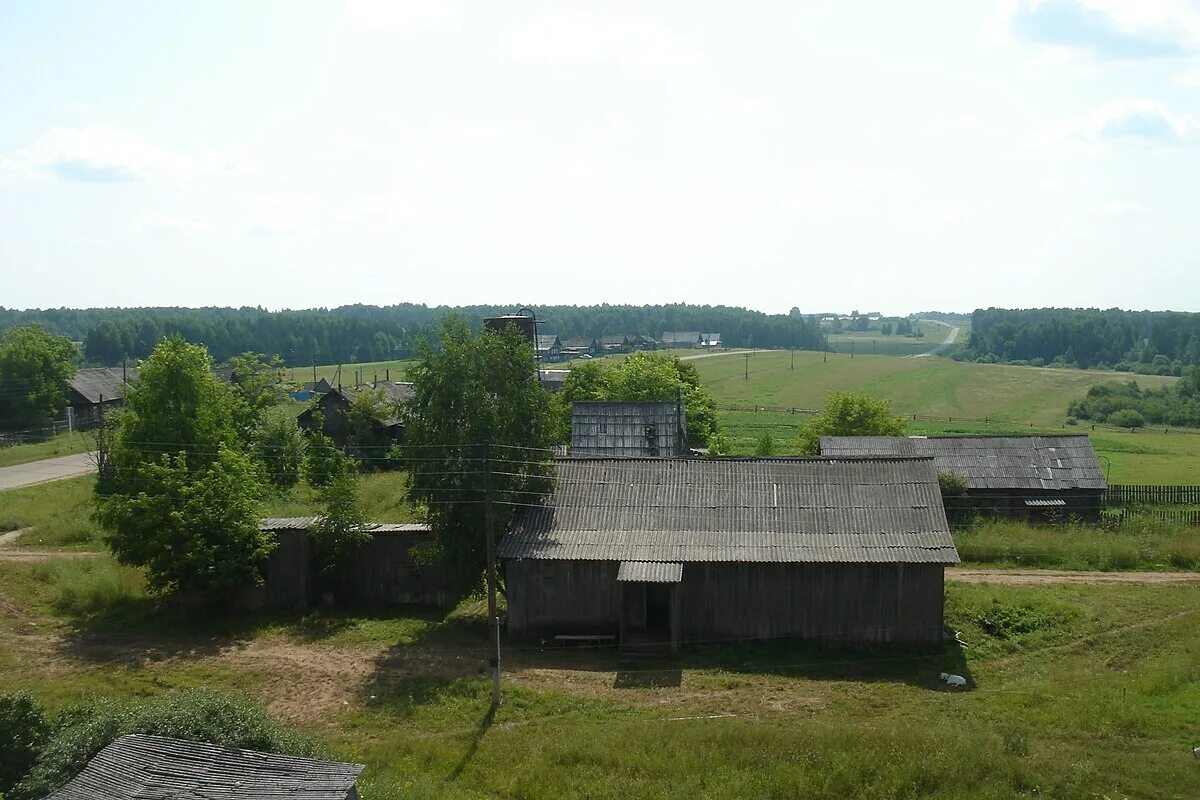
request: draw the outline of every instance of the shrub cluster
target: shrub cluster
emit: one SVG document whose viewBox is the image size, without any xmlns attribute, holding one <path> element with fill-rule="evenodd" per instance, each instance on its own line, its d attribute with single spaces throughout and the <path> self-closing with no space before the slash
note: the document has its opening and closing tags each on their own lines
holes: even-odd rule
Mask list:
<svg viewBox="0 0 1200 800">
<path fill-rule="evenodd" d="M 204 690 L 190 690 L 166 695 L 150 702 L 130 705 L 99 698 L 65 709 L 50 722 L 27 694 L 0 694 L 0 793 L 10 800 L 37 800 L 56 790 L 80 772 L 90 759 L 118 737 L 134 732 L 293 755 L 311 755 L 312 747 L 306 740 L 279 726 L 259 705 L 244 699 Z"/>
</svg>

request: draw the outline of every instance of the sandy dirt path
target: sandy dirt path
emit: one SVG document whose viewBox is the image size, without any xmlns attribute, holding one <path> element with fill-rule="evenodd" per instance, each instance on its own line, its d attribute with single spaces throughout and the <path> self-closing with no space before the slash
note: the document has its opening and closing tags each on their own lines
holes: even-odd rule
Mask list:
<svg viewBox="0 0 1200 800">
<path fill-rule="evenodd" d="M 950 567 L 945 570 L 945 579 L 971 583 L 989 583 L 1009 585 L 1082 584 L 1091 585 L 1116 584 L 1135 585 L 1200 582 L 1200 572 L 1109 572 L 1089 571 L 998 569 L 981 569 L 962 567 Z"/>
</svg>

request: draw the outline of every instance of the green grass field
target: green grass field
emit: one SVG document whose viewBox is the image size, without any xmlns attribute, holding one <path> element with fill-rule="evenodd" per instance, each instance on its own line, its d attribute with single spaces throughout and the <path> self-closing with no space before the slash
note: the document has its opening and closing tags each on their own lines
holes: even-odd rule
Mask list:
<svg viewBox="0 0 1200 800">
<path fill-rule="evenodd" d="M 136 579 L 103 559 L 43 564 L 0 563 L 0 690 L 28 689 L 54 710 L 97 693 L 134 702 L 197 685 L 248 695 L 319 744 L 326 755 L 367 764 L 360 786 L 365 798 L 800 798 L 1192 797 L 1196 789 L 1196 716 L 1200 711 L 1200 585 L 1019 587 L 949 583 L 946 618 L 970 646 L 928 653 L 827 651 L 784 642 L 690 648 L 674 663 L 622 665 L 610 651 L 545 649 L 534 642 L 505 642 L 504 704 L 489 711 L 485 629 L 470 606 L 447 618 L 432 613 L 199 616 L 177 612 L 144 596 Z M 936 677 L 944 670 L 965 675 L 967 690 L 947 691 Z"/>
<path fill-rule="evenodd" d="M 94 448 L 93 438 L 86 432 L 61 433 L 44 442 L 0 447 L 0 467 L 9 466 L 89 451 Z"/>
<path fill-rule="evenodd" d="M 1109 372 L 975 364 L 935 358 L 908 359 L 830 354 L 826 361 L 821 353 L 795 352 L 795 369 L 790 368 L 792 354 L 782 351 L 753 353 L 749 359 L 749 380 L 745 376 L 747 359 L 741 354 L 695 360 L 703 382 L 714 395 L 734 453 L 750 454 L 765 431 L 773 436 L 778 454 L 795 453 L 798 428 L 808 416 L 802 413 L 748 410 L 757 406 L 819 410 L 831 392 L 860 391 L 888 400 L 896 413 L 910 416 L 910 433 L 920 434 L 1053 432 L 1089 433 L 1113 483 L 1200 483 L 1200 432 L 1146 428 L 1133 433 L 1112 427 L 1066 426 L 1066 406 L 1096 384 L 1116 380 L 1136 380 L 1144 386 L 1166 386 L 1178 379 L 1158 376 L 1134 376 Z M 911 420 L 911 415 L 940 418 Z"/>
</svg>

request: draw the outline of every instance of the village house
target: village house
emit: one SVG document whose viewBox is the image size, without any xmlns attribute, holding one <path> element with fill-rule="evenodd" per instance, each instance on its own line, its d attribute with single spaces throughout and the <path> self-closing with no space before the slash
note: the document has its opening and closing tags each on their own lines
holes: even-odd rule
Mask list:
<svg viewBox="0 0 1200 800">
<path fill-rule="evenodd" d="M 590 401 L 573 403 L 570 454 L 581 456 L 660 457 L 680 457 L 688 454 L 685 412 L 680 402 L 636 402 L 622 401 L 608 402 Z"/>
<path fill-rule="evenodd" d="M 428 525 L 416 523 L 368 523 L 362 528 L 371 537 L 364 545 L 351 551 L 346 562 L 330 582 L 343 587 L 337 602 L 357 606 L 388 606 L 409 604 L 439 606 L 449 602 L 448 582 L 444 566 L 422 563 L 415 553 L 433 543 L 433 535 Z M 263 581 L 261 585 L 243 587 L 237 594 L 236 604 L 243 609 L 282 608 L 304 608 L 316 604 L 316 566 L 309 532 L 320 521 L 317 516 L 284 518 L 267 518 L 261 521 L 260 530 L 273 534 L 278 542 L 263 566 Z"/>
<path fill-rule="evenodd" d="M 821 454 L 835 457 L 854 456 L 877 457 L 932 457 L 936 470 L 961 477 L 966 485 L 966 498 L 948 501 L 952 519 L 975 513 L 996 516 L 1047 521 L 1066 521 L 1072 517 L 1095 522 L 1099 519 L 1106 482 L 1104 474 L 1087 435 L 1069 435 L 858 437 L 822 437 Z"/>
<path fill-rule="evenodd" d="M 633 348 L 633 344 L 631 339 L 628 335 L 622 334 L 602 336 L 599 341 L 601 349 L 606 352 L 627 352 Z"/>
<path fill-rule="evenodd" d="M 348 413 L 357 398 L 369 394 L 374 398 L 377 417 L 371 423 L 372 430 L 356 433 L 359 438 L 364 436 L 378 442 L 398 441 L 402 438 L 404 421 L 403 406 L 413 395 L 413 384 L 383 380 L 351 386 L 336 386 L 321 396 L 307 409 L 298 416 L 297 423 L 303 429 L 321 431 L 341 447 L 354 444 L 356 432 L 352 431 Z"/>
<path fill-rule="evenodd" d="M 563 356 L 562 349 L 562 344 L 558 336 L 553 334 L 538 334 L 536 338 L 536 353 L 539 361 L 544 362 L 553 362 L 562 360 Z"/>
<path fill-rule="evenodd" d="M 562 341 L 561 346 L 561 351 L 564 356 L 569 357 L 577 357 L 583 355 L 593 355 L 601 352 L 601 348 L 597 339 L 590 337 L 572 337 Z"/>
<path fill-rule="evenodd" d="M 614 635 L 623 648 L 672 647 L 691 641 L 799 638 L 844 645 L 882 644 L 936 646 L 943 638 L 943 567 L 959 562 L 941 503 L 933 459 L 647 459 L 571 458 L 556 461 L 556 488 L 542 504 L 522 511 L 497 551 L 505 563 L 509 631 L 516 635 Z"/>
<path fill-rule="evenodd" d="M 721 337 L 720 333 L 701 333 L 701 348 L 718 348 L 722 347 Z"/>
<path fill-rule="evenodd" d="M 115 367 L 117 368 L 87 368 L 78 370 L 72 378 L 67 390 L 66 404 L 69 414 L 73 416 L 75 425 L 79 427 L 88 427 L 99 422 L 104 412 L 122 405 L 125 390 L 129 382 L 136 380 L 138 372 L 136 368 Z"/>
<path fill-rule="evenodd" d="M 553 393 L 561 390 L 570 374 L 570 370 L 566 369 L 539 369 L 539 380 L 543 388 Z"/>
<path fill-rule="evenodd" d="M 697 348 L 701 346 L 702 342 L 701 332 L 689 332 L 669 331 L 663 333 L 661 340 L 662 346 L 667 349 L 686 348 Z"/>
<path fill-rule="evenodd" d="M 120 737 L 98 752 L 72 780 L 48 796 L 46 800 L 231 800 L 237 798 L 288 798 L 292 800 L 358 800 L 357 780 L 365 765 L 288 756 L 172 738 L 130 733 Z"/>
</svg>

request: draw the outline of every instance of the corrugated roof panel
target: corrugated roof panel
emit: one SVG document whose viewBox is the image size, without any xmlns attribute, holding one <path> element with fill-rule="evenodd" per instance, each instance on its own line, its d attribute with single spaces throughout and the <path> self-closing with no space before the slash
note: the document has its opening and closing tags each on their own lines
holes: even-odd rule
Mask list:
<svg viewBox="0 0 1200 800">
<path fill-rule="evenodd" d="M 120 737 L 95 755 L 79 775 L 49 796 L 46 800 L 175 800 L 179 798 L 203 798 L 207 800 L 239 800 L 243 798 L 293 798 L 297 800 L 344 800 L 354 787 L 364 765 L 286 756 L 163 737 L 135 734 Z"/>
<path fill-rule="evenodd" d="M 952 563 L 958 559 L 947 526 L 931 459 L 839 460 L 826 458 L 753 460 L 568 459 L 557 463 L 556 489 L 544 506 L 524 511 L 499 549 L 503 558 L 593 559 L 619 561 L 908 561 Z"/>
<path fill-rule="evenodd" d="M 620 563 L 617 578 L 617 582 L 678 583 L 682 581 L 682 564 L 677 562 L 653 562 L 625 561 Z"/>
</svg>

